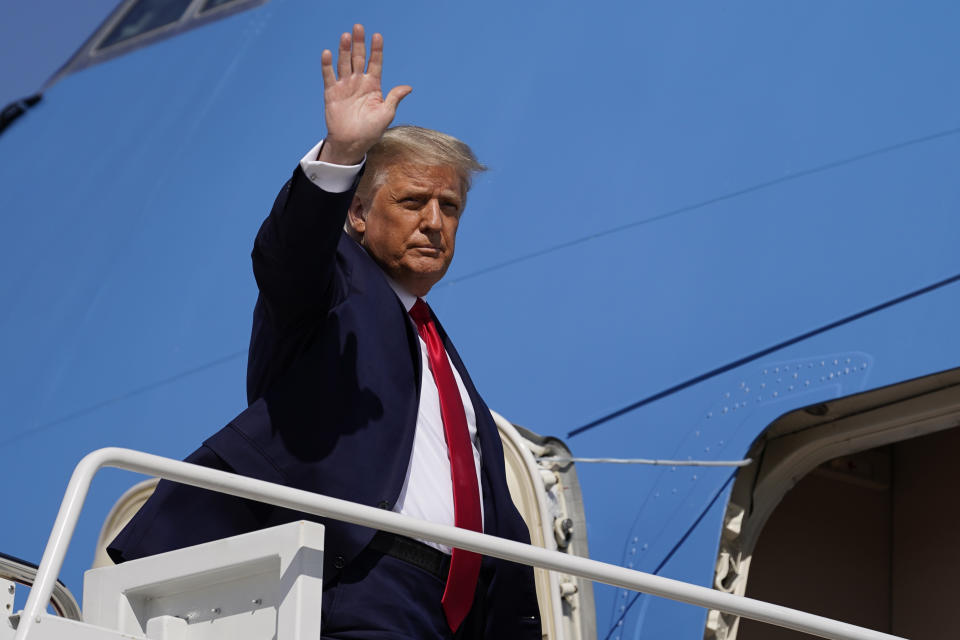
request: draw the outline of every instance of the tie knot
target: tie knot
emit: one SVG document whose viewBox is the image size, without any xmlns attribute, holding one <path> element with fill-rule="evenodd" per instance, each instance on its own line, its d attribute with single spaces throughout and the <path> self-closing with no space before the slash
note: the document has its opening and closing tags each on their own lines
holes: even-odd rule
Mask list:
<svg viewBox="0 0 960 640">
<path fill-rule="evenodd" d="M 431 321 L 431 317 L 429 307 L 421 298 L 417 298 L 416 302 L 412 307 L 409 312 L 410 315 L 418 326 L 425 325 Z"/>
</svg>

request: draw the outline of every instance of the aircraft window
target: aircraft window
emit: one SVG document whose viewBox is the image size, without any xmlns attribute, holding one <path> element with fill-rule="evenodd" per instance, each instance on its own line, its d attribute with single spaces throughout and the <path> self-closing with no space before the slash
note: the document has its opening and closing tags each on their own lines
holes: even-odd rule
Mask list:
<svg viewBox="0 0 960 640">
<path fill-rule="evenodd" d="M 98 47 L 102 49 L 178 21 L 191 3 L 191 0 L 140 0 L 134 4 Z"/>
<path fill-rule="evenodd" d="M 119 0 L 116 7 L 100 26 L 81 47 L 41 88 L 40 94 L 65 76 L 80 70 L 129 53 L 202 26 L 263 5 L 269 0 Z"/>
<path fill-rule="evenodd" d="M 206 0 L 200 12 L 205 12 L 212 9 L 216 8 L 220 6 L 235 1 L 233 0 Z"/>
</svg>

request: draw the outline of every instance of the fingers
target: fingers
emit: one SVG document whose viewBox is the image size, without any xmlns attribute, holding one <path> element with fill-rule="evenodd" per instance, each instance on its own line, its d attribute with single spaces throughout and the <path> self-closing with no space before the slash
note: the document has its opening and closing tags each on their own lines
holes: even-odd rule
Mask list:
<svg viewBox="0 0 960 640">
<path fill-rule="evenodd" d="M 383 39 L 381 34 L 375 33 L 371 39 L 371 46 L 370 57 L 367 69 L 367 73 L 375 77 L 380 78 L 382 73 L 383 45 Z"/>
<path fill-rule="evenodd" d="M 400 85 L 392 89 L 386 97 L 384 101 L 391 109 L 396 110 L 401 100 L 412 92 L 412 87 L 408 85 Z"/>
<path fill-rule="evenodd" d="M 347 33 L 342 33 L 339 44 L 337 65 L 338 67 L 338 77 L 343 78 L 351 73 L 351 60 L 350 56 L 351 48 L 351 36 Z"/>
<path fill-rule="evenodd" d="M 355 24 L 351 33 L 343 33 L 340 38 L 337 56 L 337 77 L 342 78 L 351 74 L 363 74 L 366 61 L 365 32 L 362 24 Z M 370 57 L 366 73 L 379 79 L 382 72 L 383 48 L 383 39 L 381 34 L 375 33 L 371 39 L 371 46 Z M 321 58 L 324 82 L 329 84 L 334 81 L 332 65 L 332 53 L 329 54 L 329 62 L 327 55 L 328 51 L 325 51 Z M 327 70 L 331 75 L 327 76 Z"/>
<path fill-rule="evenodd" d="M 353 28 L 351 64 L 353 73 L 363 73 L 366 60 L 365 39 L 364 27 L 360 24 L 355 24 Z"/>
<path fill-rule="evenodd" d="M 331 87 L 336 81 L 333 69 L 332 62 L 333 56 L 331 50 L 324 50 L 321 55 L 321 68 L 324 87 Z"/>
</svg>

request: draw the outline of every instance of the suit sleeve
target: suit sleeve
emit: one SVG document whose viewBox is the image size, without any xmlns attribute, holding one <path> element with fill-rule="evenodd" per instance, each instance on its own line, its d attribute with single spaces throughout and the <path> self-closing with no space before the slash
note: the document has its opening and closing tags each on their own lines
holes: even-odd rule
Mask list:
<svg viewBox="0 0 960 640">
<path fill-rule="evenodd" d="M 338 288 L 335 280 L 337 247 L 355 187 L 343 193 L 329 193 L 310 182 L 299 165 L 278 195 L 271 211 L 258 232 L 252 253 L 253 270 L 260 294 L 255 307 L 248 362 L 247 383 L 248 402 L 252 403 L 263 394 L 307 347 L 320 327 L 327 311 L 335 302 Z"/>
<path fill-rule="evenodd" d="M 107 552 L 115 564 L 202 543 L 263 528 L 270 509 L 269 505 L 241 499 L 207 490 L 163 480 L 142 508 L 107 547 Z M 232 473 L 231 468 L 207 446 L 202 446 L 184 461 Z"/>
</svg>

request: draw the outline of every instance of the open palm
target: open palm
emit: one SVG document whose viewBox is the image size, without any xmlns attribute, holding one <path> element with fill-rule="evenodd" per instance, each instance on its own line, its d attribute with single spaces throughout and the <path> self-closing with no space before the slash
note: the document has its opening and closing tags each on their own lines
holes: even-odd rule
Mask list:
<svg viewBox="0 0 960 640">
<path fill-rule="evenodd" d="M 325 49 L 321 56 L 327 137 L 319 159 L 339 164 L 355 164 L 361 161 L 367 150 L 378 140 L 394 118 L 399 102 L 413 90 L 405 85 L 395 87 L 384 98 L 381 87 L 383 39 L 378 32 L 371 39 L 369 63 L 367 62 L 363 26 L 358 24 L 353 27 L 352 35 L 345 33 L 341 35 L 338 51 L 336 76 L 333 67 L 333 54 Z"/>
</svg>

